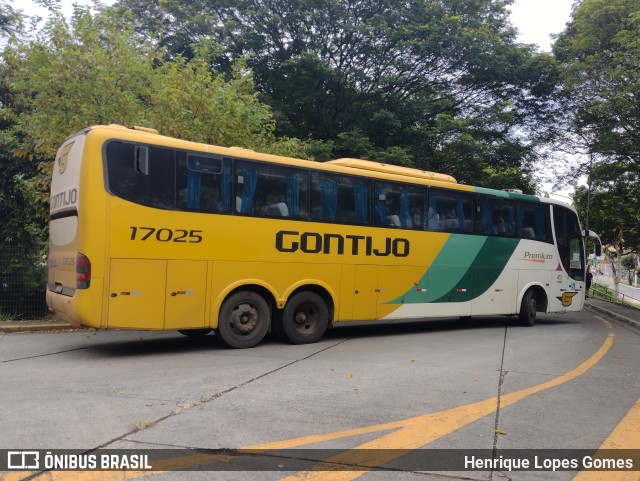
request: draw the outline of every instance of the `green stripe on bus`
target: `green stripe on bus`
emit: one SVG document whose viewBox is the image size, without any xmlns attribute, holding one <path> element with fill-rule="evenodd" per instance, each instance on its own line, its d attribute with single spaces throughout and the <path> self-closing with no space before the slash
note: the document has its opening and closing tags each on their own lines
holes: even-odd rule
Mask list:
<svg viewBox="0 0 640 481">
<path fill-rule="evenodd" d="M 471 300 L 477 298 L 485 292 L 492 286 L 504 269 L 516 248 L 520 239 L 503 238 L 497 237 L 487 237 L 482 247 L 466 272 L 457 285 L 452 287 L 451 290 L 439 298 L 428 302 L 462 302 Z M 466 288 L 465 292 L 457 292 L 462 288 Z"/>
<path fill-rule="evenodd" d="M 491 189 L 479 187 L 474 187 L 474 191 L 479 194 L 491 195 L 491 196 L 514 200 L 524 200 L 534 202 L 540 202 L 540 198 L 533 195 L 517 193 Z"/>
<path fill-rule="evenodd" d="M 456 302 L 462 302 L 471 300 L 483 294 L 496 280 L 505 267 L 519 243 L 519 239 L 452 234 L 418 283 L 421 287 L 427 285 L 427 293 L 419 292 L 413 288 L 400 297 L 386 303 L 388 304 L 398 304 Z"/>
</svg>

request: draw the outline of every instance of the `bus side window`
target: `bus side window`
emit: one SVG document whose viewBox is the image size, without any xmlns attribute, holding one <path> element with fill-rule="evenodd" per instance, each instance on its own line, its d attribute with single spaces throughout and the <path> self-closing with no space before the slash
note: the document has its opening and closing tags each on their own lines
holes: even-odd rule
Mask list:
<svg viewBox="0 0 640 481">
<path fill-rule="evenodd" d="M 476 203 L 476 233 L 483 235 L 503 236 L 510 237 L 515 236 L 515 205 L 513 201 L 505 199 L 482 196 L 478 196 Z"/>
<path fill-rule="evenodd" d="M 306 219 L 308 210 L 307 204 L 308 172 L 304 170 L 242 161 L 237 161 L 235 169 L 235 181 L 236 209 L 239 213 L 263 217 L 284 217 Z"/>
<path fill-rule="evenodd" d="M 375 182 L 374 210 L 374 221 L 376 226 L 381 227 L 399 227 L 407 229 L 418 229 L 422 230 L 424 226 L 424 190 L 417 187 L 401 184 L 381 182 Z"/>
<path fill-rule="evenodd" d="M 537 204 L 525 202 L 519 202 L 517 207 L 518 227 L 518 237 L 525 239 L 532 239 L 545 242 L 551 242 L 549 216 L 549 207 L 544 204 Z"/>
<path fill-rule="evenodd" d="M 449 232 L 470 233 L 473 231 L 472 198 L 471 194 L 464 192 L 446 192 L 442 190 L 434 189 L 430 189 L 428 203 L 429 207 L 428 212 L 428 228 L 431 230 L 440 230 Z"/>
<path fill-rule="evenodd" d="M 369 225 L 370 221 L 369 207 L 371 187 L 368 180 L 355 177 L 314 172 L 311 177 L 311 214 L 312 220 L 341 223 L 346 224 Z"/>
<path fill-rule="evenodd" d="M 194 210 L 212 213 L 227 213 L 231 211 L 230 186 L 230 160 L 191 153 L 186 154 L 179 151 L 178 156 L 176 176 L 176 182 L 178 193 L 177 205 L 180 210 Z"/>
</svg>

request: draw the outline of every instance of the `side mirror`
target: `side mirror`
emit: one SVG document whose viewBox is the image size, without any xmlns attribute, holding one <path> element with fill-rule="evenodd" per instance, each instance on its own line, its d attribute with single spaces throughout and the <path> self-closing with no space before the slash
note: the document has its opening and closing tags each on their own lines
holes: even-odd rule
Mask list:
<svg viewBox="0 0 640 481">
<path fill-rule="evenodd" d="M 588 239 L 591 239 L 594 245 L 595 249 L 595 256 L 598 257 L 602 255 L 602 244 L 600 239 L 598 235 L 594 232 L 590 230 L 588 232 L 584 231 L 585 242 L 587 238 Z"/>
</svg>

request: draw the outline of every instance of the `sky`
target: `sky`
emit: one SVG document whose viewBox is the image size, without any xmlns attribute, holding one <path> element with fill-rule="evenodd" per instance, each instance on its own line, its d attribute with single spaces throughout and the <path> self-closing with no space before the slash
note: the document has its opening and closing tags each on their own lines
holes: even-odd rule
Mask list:
<svg viewBox="0 0 640 481">
<path fill-rule="evenodd" d="M 550 51 L 550 46 L 552 42 L 550 35 L 560 33 L 564 28 L 566 23 L 569 19 L 573 0 L 515 0 L 514 4 L 510 6 L 512 23 L 520 31 L 519 42 L 536 44 L 544 51 Z M 38 8 L 32 0 L 13 0 L 12 4 L 15 8 L 19 8 L 30 14 L 37 12 Z M 61 1 L 64 12 L 71 12 L 73 3 L 84 4 L 91 4 L 89 0 L 77 0 L 69 1 Z M 102 0 L 106 4 L 112 4 L 115 0 Z M 40 10 L 42 16 L 46 16 L 46 11 Z"/>
<path fill-rule="evenodd" d="M 514 4 L 510 7 L 511 13 L 511 22 L 519 31 L 518 41 L 525 43 L 530 43 L 539 45 L 540 49 L 544 51 L 550 51 L 552 40 L 549 35 L 562 32 L 570 18 L 571 8 L 574 0 L 515 0 Z"/>
</svg>

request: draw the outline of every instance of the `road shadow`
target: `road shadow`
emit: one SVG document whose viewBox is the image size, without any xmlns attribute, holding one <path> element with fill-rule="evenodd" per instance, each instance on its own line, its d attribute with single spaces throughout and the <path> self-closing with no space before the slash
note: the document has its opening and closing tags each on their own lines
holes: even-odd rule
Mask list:
<svg viewBox="0 0 640 481">
<path fill-rule="evenodd" d="M 536 326 L 526 327 L 519 324 L 517 317 L 511 316 L 486 316 L 467 319 L 453 318 L 431 319 L 427 320 L 419 319 L 412 320 L 339 323 L 325 333 L 324 340 L 332 341 L 400 336 L 417 334 L 494 329 L 536 329 Z M 218 351 L 219 352 L 243 352 L 228 347 L 213 333 L 200 337 L 193 338 L 184 336 L 177 332 L 153 333 L 142 331 L 131 331 L 131 339 L 121 339 L 85 347 L 81 350 L 87 354 L 92 353 L 97 356 L 143 356 Z M 566 324 L 574 324 L 580 321 L 550 315 L 538 316 L 537 324 L 541 326 L 550 326 Z M 269 333 L 261 343 L 253 349 L 258 349 L 276 346 L 287 346 L 286 342 L 282 341 L 273 333 Z"/>
</svg>

